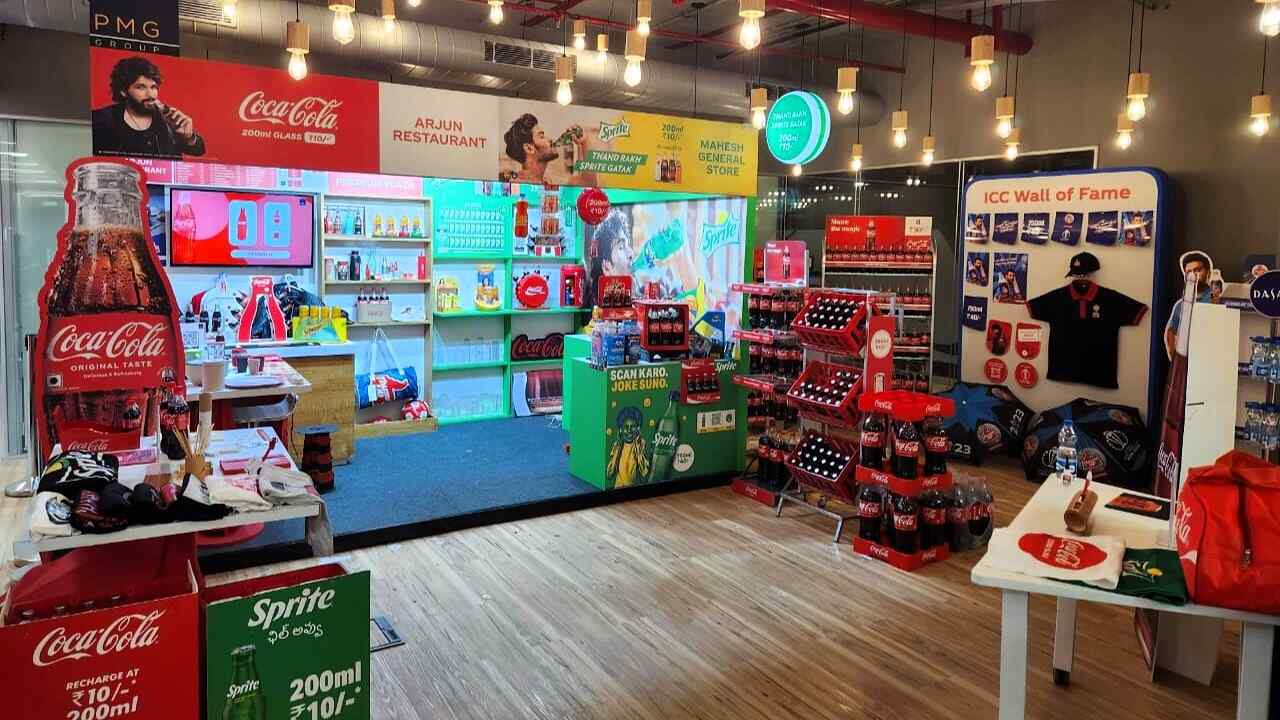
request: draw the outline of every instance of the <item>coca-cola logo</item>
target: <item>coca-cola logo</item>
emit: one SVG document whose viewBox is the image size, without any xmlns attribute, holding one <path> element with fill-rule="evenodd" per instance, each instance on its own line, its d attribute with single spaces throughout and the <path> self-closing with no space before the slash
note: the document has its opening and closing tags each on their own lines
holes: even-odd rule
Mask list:
<svg viewBox="0 0 1280 720">
<path fill-rule="evenodd" d="M 1108 464 L 1107 459 L 1101 451 L 1095 448 L 1086 448 L 1080 452 L 1080 467 L 1082 471 L 1087 472 L 1091 471 L 1097 476 L 1101 476 L 1104 472 Z"/>
<path fill-rule="evenodd" d="M 70 323 L 58 329 L 48 343 L 47 358 L 52 362 L 62 362 L 74 360 L 111 360 L 125 358 L 133 360 L 160 357 L 166 350 L 165 332 L 167 325 L 163 322 L 139 321 L 127 322 L 115 328 L 81 332 L 78 324 Z"/>
<path fill-rule="evenodd" d="M 905 457 L 910 457 L 918 455 L 920 451 L 920 443 L 917 441 L 897 441 L 894 446 L 894 450 L 897 455 Z"/>
<path fill-rule="evenodd" d="M 1187 502 L 1179 500 L 1175 507 L 1175 534 L 1177 546 L 1180 551 L 1190 546 L 1191 535 L 1193 531 L 1193 523 L 1197 518 Z"/>
<path fill-rule="evenodd" d="M 938 453 L 946 452 L 949 447 L 949 441 L 947 435 L 931 435 L 926 438 L 926 447 L 929 452 Z"/>
<path fill-rule="evenodd" d="M 1178 454 L 1171 450 L 1170 446 L 1162 442 L 1157 454 L 1156 464 L 1158 474 L 1164 478 L 1168 482 L 1171 488 L 1176 483 L 1179 478 L 1179 468 L 1180 464 Z"/>
<path fill-rule="evenodd" d="M 863 430 L 860 436 L 862 445 L 871 448 L 877 448 L 883 446 L 883 437 L 881 432 Z"/>
<path fill-rule="evenodd" d="M 893 404 L 891 400 L 875 399 L 874 404 L 875 408 L 884 411 L 888 412 L 893 410 Z"/>
<path fill-rule="evenodd" d="M 923 513 L 925 523 L 932 525 L 940 525 L 946 523 L 946 510 L 939 508 L 926 508 Z"/>
<path fill-rule="evenodd" d="M 242 121 L 250 123 L 261 122 L 298 128 L 333 130 L 337 128 L 339 118 L 336 111 L 342 105 L 342 101 L 313 96 L 309 96 L 294 100 L 284 100 L 268 99 L 263 91 L 259 90 L 246 95 L 239 107 L 239 116 Z"/>
<path fill-rule="evenodd" d="M 1040 562 L 1053 567 L 1079 571 L 1093 567 L 1103 562 L 1107 557 L 1106 552 L 1096 545 L 1073 538 L 1064 538 L 1042 533 L 1027 533 L 1018 540 L 1019 548 Z"/>
<path fill-rule="evenodd" d="M 109 444 L 107 438 L 82 441 L 70 440 L 66 441 L 66 449 L 70 451 L 99 452 L 106 452 L 109 448 Z"/>
<path fill-rule="evenodd" d="M 918 516 L 914 513 L 906 513 L 904 514 L 894 513 L 893 517 L 893 521 L 895 529 L 908 532 L 916 530 L 918 526 Z"/>
<path fill-rule="evenodd" d="M 164 610 L 154 610 L 147 614 L 130 614 L 118 616 L 104 627 L 85 631 L 68 633 L 65 626 L 54 628 L 41 639 L 34 649 L 32 657 L 33 664 L 38 667 L 46 667 L 59 662 L 109 654 L 151 646 L 157 642 L 159 629 L 155 622 L 164 614 Z"/>
<path fill-rule="evenodd" d="M 564 334 L 556 331 L 541 338 L 530 339 L 526 334 L 520 334 L 513 339 L 511 350 L 511 360 L 516 361 L 554 359 L 563 358 L 564 340 Z"/>
<path fill-rule="evenodd" d="M 882 505 L 879 501 L 871 500 L 860 500 L 858 504 L 858 513 L 860 517 L 867 518 L 876 518 L 881 516 L 882 510 Z"/>
<path fill-rule="evenodd" d="M 1000 444 L 1002 440 L 1002 434 L 1000 428 L 991 423 L 980 423 L 976 430 L 976 434 L 979 441 L 985 446 L 989 448 L 994 448 Z"/>
</svg>

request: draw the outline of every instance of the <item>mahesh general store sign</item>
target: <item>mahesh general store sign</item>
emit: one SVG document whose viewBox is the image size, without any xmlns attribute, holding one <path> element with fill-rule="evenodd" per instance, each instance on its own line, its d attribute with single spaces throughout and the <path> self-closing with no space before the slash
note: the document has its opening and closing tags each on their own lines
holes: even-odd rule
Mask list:
<svg viewBox="0 0 1280 720">
<path fill-rule="evenodd" d="M 90 99 L 94 117 L 94 154 L 230 165 L 249 165 L 375 174 L 443 177 L 755 196 L 757 169 L 757 133 L 747 125 L 514 99 L 315 74 L 297 82 L 281 70 L 158 55 L 144 57 L 160 71 L 161 81 L 155 89 L 156 107 L 174 111 L 157 117 L 149 134 L 122 127 L 123 98 L 111 90 L 112 71 L 119 67 L 136 69 L 137 52 L 92 47 L 90 54 Z"/>
</svg>

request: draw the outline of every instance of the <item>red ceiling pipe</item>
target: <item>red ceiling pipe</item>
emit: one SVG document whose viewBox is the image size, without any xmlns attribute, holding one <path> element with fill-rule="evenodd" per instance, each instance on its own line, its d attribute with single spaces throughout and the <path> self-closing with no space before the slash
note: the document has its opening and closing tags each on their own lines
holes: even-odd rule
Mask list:
<svg viewBox="0 0 1280 720">
<path fill-rule="evenodd" d="M 799 14 L 864 25 L 870 28 L 901 33 L 905 27 L 907 34 L 929 37 L 933 35 L 935 26 L 934 15 L 894 8 L 862 0 L 846 0 L 845 4 L 838 1 L 820 5 L 813 0 L 766 0 L 766 6 Z M 999 51 L 1023 56 L 1032 49 L 1032 40 L 1028 35 L 966 22 L 938 16 L 936 20 L 937 39 L 944 41 L 967 44 L 973 36 L 988 33 L 995 34 Z"/>
<path fill-rule="evenodd" d="M 624 32 L 634 28 L 630 24 L 601 18 L 560 12 L 552 8 L 544 8 L 507 2 L 504 6 L 504 11 L 513 11 L 551 18 L 562 17 L 568 20 L 581 19 L 586 20 L 589 26 L 603 27 Z M 843 57 L 823 56 L 795 51 L 783 48 L 767 48 L 762 46 L 756 49 L 765 54 L 795 57 L 807 60 L 814 60 L 902 74 L 904 70 L 898 66 L 868 62 L 860 62 L 854 59 L 846 61 Z M 703 37 L 697 35 L 653 28 L 650 34 L 654 36 L 689 42 L 741 49 L 741 45 L 735 41 Z M 466 0 L 476 4 L 486 5 L 488 0 Z"/>
</svg>

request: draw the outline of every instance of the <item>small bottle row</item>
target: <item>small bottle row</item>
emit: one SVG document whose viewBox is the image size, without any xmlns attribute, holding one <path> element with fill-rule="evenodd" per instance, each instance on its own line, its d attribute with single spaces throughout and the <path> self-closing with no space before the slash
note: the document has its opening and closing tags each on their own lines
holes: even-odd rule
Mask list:
<svg viewBox="0 0 1280 720">
<path fill-rule="evenodd" d="M 756 483 L 764 489 L 776 492 L 783 490 L 791 481 L 792 473 L 785 463 L 786 459 L 795 449 L 799 443 L 801 435 L 798 429 L 791 430 L 772 430 L 760 437 L 757 450 L 758 470 Z"/>
<path fill-rule="evenodd" d="M 752 375 L 771 375 L 791 381 L 798 377 L 802 370 L 804 361 L 803 350 L 797 346 L 793 347 L 779 346 L 755 343 L 748 343 L 749 371 Z"/>
<path fill-rule="evenodd" d="M 793 291 L 787 290 L 768 295 L 748 294 L 748 323 L 751 330 L 767 329 L 782 330 L 789 329 L 792 322 L 803 306 L 803 292 L 798 290 Z"/>
<path fill-rule="evenodd" d="M 1280 447 L 1280 404 L 1256 402 L 1251 401 L 1245 403 L 1246 410 L 1245 439 L 1258 443 L 1266 450 L 1274 450 Z"/>
<path fill-rule="evenodd" d="M 891 389 L 896 390 L 905 390 L 919 392 L 929 392 L 930 386 L 929 380 L 927 375 L 923 373 L 913 373 L 899 370 L 895 370 L 891 382 Z"/>
<path fill-rule="evenodd" d="M 909 347 L 926 347 L 930 345 L 931 334 L 926 331 L 921 333 L 904 333 L 895 337 L 895 345 Z"/>
<path fill-rule="evenodd" d="M 915 479 L 918 473 L 925 476 L 938 475 L 947 472 L 946 456 L 950 448 L 950 440 L 944 428 L 942 417 L 928 417 L 921 423 L 906 421 L 892 421 L 887 416 L 876 413 L 865 413 L 860 427 L 859 464 L 865 467 L 890 473 L 902 479 Z"/>
<path fill-rule="evenodd" d="M 882 486 L 862 485 L 857 498 L 859 525 L 858 537 L 867 541 L 888 546 L 903 554 L 912 554 L 935 547 L 946 546 L 952 553 L 985 546 L 993 531 L 992 515 L 994 500 L 984 481 L 959 479 L 953 488 L 945 491 L 929 491 L 918 499 L 892 493 Z"/>
<path fill-rule="evenodd" d="M 1280 337 L 1253 336 L 1251 340 L 1251 349 L 1249 367 L 1249 375 L 1272 382 L 1280 383 Z"/>
<path fill-rule="evenodd" d="M 928 289 L 923 289 L 915 288 L 909 285 L 886 288 L 882 292 L 895 294 L 897 304 L 901 305 L 916 306 L 932 306 L 932 296 Z"/>
<path fill-rule="evenodd" d="M 782 396 L 769 393 L 749 392 L 747 401 L 749 430 L 754 433 L 763 432 L 768 428 L 791 423 L 796 423 L 798 419 L 798 409 L 785 402 Z"/>
<path fill-rule="evenodd" d="M 889 264 L 908 264 L 931 265 L 933 261 L 933 254 L 931 250 L 875 249 L 858 248 L 846 245 L 834 245 L 827 248 L 826 258 L 828 262 L 855 262 Z"/>
</svg>

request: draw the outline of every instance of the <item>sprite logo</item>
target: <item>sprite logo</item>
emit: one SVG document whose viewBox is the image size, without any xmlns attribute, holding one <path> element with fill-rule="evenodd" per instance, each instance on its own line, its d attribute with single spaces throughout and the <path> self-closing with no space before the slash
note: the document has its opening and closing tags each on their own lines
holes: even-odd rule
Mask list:
<svg viewBox="0 0 1280 720">
<path fill-rule="evenodd" d="M 655 449 L 675 449 L 678 439 L 676 435 L 671 433 L 656 433 L 654 440 Z"/>
<path fill-rule="evenodd" d="M 724 222 L 717 224 L 705 224 L 702 227 L 701 250 L 705 255 L 723 246 L 735 243 L 738 239 L 739 223 L 734 217 L 728 217 Z"/>
<path fill-rule="evenodd" d="M 275 621 L 288 619 L 293 617 L 331 608 L 336 591 L 331 588 L 317 592 L 310 588 L 304 588 L 300 594 L 286 601 L 267 598 L 257 601 L 253 606 L 253 613 L 248 625 L 250 627 L 259 627 L 264 631 L 268 630 Z"/>
<path fill-rule="evenodd" d="M 630 136 L 630 125 L 625 119 L 621 119 L 618 123 L 611 123 L 601 122 L 600 126 L 599 135 L 602 142 L 609 142 L 617 138 Z"/>
<path fill-rule="evenodd" d="M 226 700 L 235 700 L 245 695 L 258 691 L 260 687 L 260 681 L 256 679 L 252 679 L 241 683 L 234 683 L 229 686 L 226 696 Z"/>
</svg>

